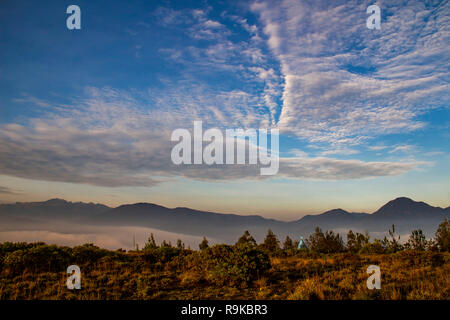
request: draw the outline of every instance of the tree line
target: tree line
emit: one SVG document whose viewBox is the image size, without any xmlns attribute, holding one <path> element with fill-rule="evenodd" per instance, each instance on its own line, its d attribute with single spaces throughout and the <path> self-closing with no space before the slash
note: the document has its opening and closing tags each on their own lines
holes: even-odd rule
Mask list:
<svg viewBox="0 0 450 320">
<path fill-rule="evenodd" d="M 299 242 L 287 236 L 283 242 L 279 241 L 273 231 L 269 229 L 263 242 L 258 245 L 247 229 L 244 233 L 237 241 L 234 245 L 239 245 L 246 244 L 259 249 L 268 254 L 294 254 L 299 251 L 310 251 L 318 253 L 333 253 L 346 252 L 368 254 L 394 253 L 402 250 L 433 251 L 448 252 L 450 249 L 450 222 L 445 218 L 438 228 L 433 239 L 426 239 L 425 235 L 421 229 L 413 230 L 405 243 L 401 243 L 400 236 L 396 232 L 394 224 L 388 231 L 388 235 L 381 239 L 375 239 L 370 242 L 370 237 L 366 231 L 364 234 L 349 230 L 344 241 L 340 234 L 330 230 L 323 232 L 321 228 L 317 227 L 314 232 L 305 241 L 308 248 L 301 249 L 297 249 Z M 154 238 L 153 234 L 151 234 L 143 249 L 153 249 L 158 247 Z M 204 250 L 210 247 L 209 242 L 205 236 L 199 245 L 199 250 Z M 175 247 L 179 249 L 184 249 L 186 245 L 179 239 Z M 173 247 L 170 242 L 163 241 L 160 247 Z"/>
</svg>

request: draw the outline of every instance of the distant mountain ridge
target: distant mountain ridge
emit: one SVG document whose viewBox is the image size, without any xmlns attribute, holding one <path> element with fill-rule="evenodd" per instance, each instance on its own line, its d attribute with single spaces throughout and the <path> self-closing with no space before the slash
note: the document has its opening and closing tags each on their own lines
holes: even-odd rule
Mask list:
<svg viewBox="0 0 450 320">
<path fill-rule="evenodd" d="M 111 209 L 110 207 L 100 204 L 77 202 L 71 202 L 61 199 L 55 198 L 41 202 L 17 202 L 13 204 L 0 204 L 0 214 L 18 215 L 23 217 L 34 218 L 59 218 L 81 220 L 106 211 Z"/>
<path fill-rule="evenodd" d="M 450 214 L 450 207 L 444 208 L 436 207 L 404 197 L 400 197 L 388 202 L 372 214 L 348 212 L 342 209 L 333 209 L 317 215 L 307 215 L 296 221 L 287 222 L 269 219 L 256 215 L 223 214 L 181 207 L 169 208 L 151 203 L 126 204 L 113 208 L 100 204 L 76 202 L 71 202 L 61 199 L 52 199 L 42 202 L 17 203 L 0 205 L 0 222 L 7 225 L 8 223 L 16 225 L 27 223 L 64 221 L 82 224 L 102 226 L 133 226 L 146 227 L 184 234 L 219 238 L 226 242 L 234 241 L 245 230 L 249 230 L 257 237 L 262 238 L 269 228 L 281 237 L 288 235 L 295 237 L 312 233 L 316 226 L 326 229 L 341 231 L 351 229 L 358 231 L 385 232 L 394 224 L 399 232 L 409 232 L 414 229 L 422 229 L 425 233 L 433 234 L 441 221 Z"/>
<path fill-rule="evenodd" d="M 401 197 L 388 202 L 371 215 L 375 217 L 392 218 L 405 218 L 418 217 L 423 218 L 426 216 L 438 216 L 449 212 L 449 208 L 444 209 L 439 207 L 435 207 L 431 206 L 424 202 L 417 202 L 405 197 Z"/>
</svg>

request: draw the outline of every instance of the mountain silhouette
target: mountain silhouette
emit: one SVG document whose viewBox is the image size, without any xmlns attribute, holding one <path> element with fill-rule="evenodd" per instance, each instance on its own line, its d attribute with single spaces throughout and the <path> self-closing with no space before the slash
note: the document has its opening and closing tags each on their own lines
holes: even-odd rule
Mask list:
<svg viewBox="0 0 450 320">
<path fill-rule="evenodd" d="M 223 214 L 192 209 L 183 207 L 169 208 L 157 204 L 147 203 L 126 204 L 113 208 L 100 204 L 76 202 L 71 202 L 61 199 L 52 199 L 42 202 L 20 202 L 13 204 L 0 204 L 0 222 L 3 230 L 16 229 L 21 226 L 28 230 L 32 230 L 34 226 L 45 227 L 47 223 L 68 222 L 75 224 L 95 226 L 127 226 L 146 227 L 189 235 L 204 236 L 220 239 L 225 242 L 233 242 L 247 229 L 257 238 L 262 239 L 270 227 L 281 239 L 287 235 L 296 238 L 300 235 L 307 236 L 314 231 L 315 227 L 340 232 L 345 232 L 350 229 L 361 232 L 386 232 L 394 223 L 398 232 L 403 233 L 409 233 L 415 229 L 422 229 L 428 236 L 432 236 L 440 222 L 445 218 L 449 216 L 450 208 L 433 207 L 423 202 L 417 202 L 409 198 L 401 197 L 388 202 L 372 214 L 348 212 L 342 209 L 333 209 L 317 215 L 307 215 L 298 220 L 287 222 L 269 219 L 256 215 Z"/>
<path fill-rule="evenodd" d="M 342 209 L 334 209 L 325 212 L 321 214 L 313 215 L 307 215 L 297 221 L 298 224 L 303 225 L 315 225 L 325 229 L 331 229 L 342 228 L 348 225 L 353 224 L 360 221 L 370 215 L 366 213 L 358 213 L 348 212 Z"/>
<path fill-rule="evenodd" d="M 433 217 L 442 218 L 442 216 L 449 212 L 448 208 L 446 209 L 431 206 L 424 202 L 417 202 L 405 197 L 400 197 L 388 202 L 375 212 L 372 215 L 372 217 L 382 218 L 387 219 L 387 218 L 392 219 L 429 218 Z"/>
<path fill-rule="evenodd" d="M 71 202 L 61 199 L 54 198 L 43 202 L 17 202 L 13 204 L 4 204 L 0 205 L 0 215 L 5 214 L 16 216 L 39 219 L 45 218 L 48 219 L 55 219 L 78 220 L 83 221 L 95 215 L 111 209 L 110 207 L 100 204 L 77 202 Z"/>
</svg>

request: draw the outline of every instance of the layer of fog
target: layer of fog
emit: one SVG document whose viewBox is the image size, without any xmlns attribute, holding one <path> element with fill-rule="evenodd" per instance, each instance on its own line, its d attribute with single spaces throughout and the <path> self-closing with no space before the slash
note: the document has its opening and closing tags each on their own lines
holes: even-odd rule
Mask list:
<svg viewBox="0 0 450 320">
<path fill-rule="evenodd" d="M 121 248 L 127 250 L 133 249 L 133 243 L 137 244 L 139 248 L 143 247 L 152 232 L 158 245 L 164 240 L 175 246 L 178 239 L 182 240 L 186 247 L 190 247 L 193 249 L 198 249 L 198 244 L 202 241 L 202 237 L 175 233 L 144 227 L 119 227 L 109 226 L 105 227 L 76 225 L 65 225 L 63 229 L 60 224 L 58 229 L 52 226 L 48 228 L 39 228 L 39 230 L 33 230 L 29 228 L 21 228 L 21 230 L 0 230 L 0 242 L 44 242 L 48 244 L 54 244 L 68 246 L 73 246 L 90 243 L 100 247 L 113 250 Z M 210 243 L 220 242 L 214 239 L 208 239 Z"/>
</svg>

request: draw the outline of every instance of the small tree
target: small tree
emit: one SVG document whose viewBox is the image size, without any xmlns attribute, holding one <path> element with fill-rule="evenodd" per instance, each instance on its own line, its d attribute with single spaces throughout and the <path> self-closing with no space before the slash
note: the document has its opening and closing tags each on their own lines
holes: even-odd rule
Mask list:
<svg viewBox="0 0 450 320">
<path fill-rule="evenodd" d="M 365 246 L 365 245 L 369 243 L 370 239 L 370 237 L 367 231 L 366 230 L 365 234 L 357 233 L 357 239 L 358 247 L 361 248 Z"/>
<path fill-rule="evenodd" d="M 344 245 L 341 237 L 339 234 L 335 234 L 333 231 L 328 231 L 324 234 L 320 228 L 316 226 L 315 233 L 311 234 L 307 242 L 309 248 L 313 251 L 323 253 L 331 253 L 340 252 L 344 250 Z"/>
<path fill-rule="evenodd" d="M 264 249 L 270 253 L 275 253 L 280 249 L 279 245 L 279 241 L 276 236 L 272 231 L 273 230 L 269 229 L 267 234 L 264 240 L 263 247 Z"/>
<path fill-rule="evenodd" d="M 367 232 L 364 236 L 363 234 L 357 232 L 355 235 L 352 230 L 349 230 L 348 234 L 347 235 L 347 250 L 353 253 L 359 252 L 363 247 L 369 243 L 370 238 Z"/>
<path fill-rule="evenodd" d="M 413 250 L 424 251 L 427 247 L 427 241 L 424 234 L 423 234 L 422 230 L 418 229 L 419 230 L 413 230 L 411 234 L 407 243 L 407 247 Z"/>
<path fill-rule="evenodd" d="M 207 239 L 205 238 L 207 237 L 203 237 L 203 239 L 201 243 L 199 244 L 199 248 L 200 250 L 204 250 L 208 248 L 209 248 L 209 244 Z"/>
<path fill-rule="evenodd" d="M 400 235 L 397 236 L 395 233 L 395 225 L 393 224 L 391 229 L 388 232 L 390 237 L 390 241 L 389 239 L 386 244 L 387 244 L 388 251 L 393 252 L 395 252 L 394 253 L 403 249 L 403 247 L 400 243 Z"/>
<path fill-rule="evenodd" d="M 317 252 L 321 252 L 325 250 L 325 242 L 324 235 L 322 231 L 319 227 L 316 227 L 315 232 L 308 237 L 307 243 L 308 247 L 313 251 Z"/>
<path fill-rule="evenodd" d="M 182 239 L 178 239 L 177 242 L 177 248 L 180 250 L 184 250 L 185 248 L 185 244 L 180 240 Z"/>
<path fill-rule="evenodd" d="M 237 246 L 241 245 L 245 245 L 256 246 L 257 244 L 255 240 L 250 234 L 248 230 L 246 230 L 243 235 L 239 238 L 235 245 Z"/>
<path fill-rule="evenodd" d="M 325 241 L 327 249 L 324 251 L 327 253 L 331 253 L 342 252 L 344 249 L 344 245 L 343 241 L 341 237 L 338 233 L 336 234 L 332 231 L 327 231 L 325 234 Z"/>
<path fill-rule="evenodd" d="M 288 236 L 287 235 L 283 244 L 283 249 L 286 250 L 291 250 L 295 248 L 294 245 L 294 243 L 292 239 Z"/>
<path fill-rule="evenodd" d="M 446 251 L 450 251 L 450 222 L 449 222 L 446 217 L 444 220 L 439 226 L 436 232 L 435 237 L 435 242 L 439 250 L 444 252 Z"/>
<path fill-rule="evenodd" d="M 152 249 L 156 249 L 158 247 L 154 238 L 154 236 L 152 232 L 151 234 L 144 246 L 144 250 Z"/>
<path fill-rule="evenodd" d="M 164 239 L 162 243 L 161 242 L 161 247 L 172 247 L 172 245 L 170 241 L 168 242 L 167 243 Z"/>
<path fill-rule="evenodd" d="M 354 231 L 350 230 L 349 231 L 347 234 L 347 250 L 351 252 L 357 252 L 358 250 L 356 238 L 356 235 L 352 232 Z"/>
</svg>

